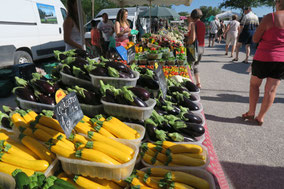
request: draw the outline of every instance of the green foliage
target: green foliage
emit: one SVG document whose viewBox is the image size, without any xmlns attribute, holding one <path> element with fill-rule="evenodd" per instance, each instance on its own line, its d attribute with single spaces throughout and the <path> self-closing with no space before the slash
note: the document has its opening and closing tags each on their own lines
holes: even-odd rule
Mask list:
<svg viewBox="0 0 284 189">
<path fill-rule="evenodd" d="M 211 16 L 214 16 L 222 12 L 220 8 L 216 7 L 213 8 L 212 6 L 207 6 L 209 7 L 205 6 L 201 6 L 200 8 L 203 14 L 203 17 L 200 19 L 203 21 L 205 21 L 205 19 Z"/>
<path fill-rule="evenodd" d="M 274 6 L 274 0 L 222 0 L 224 1 L 220 4 L 220 8 L 226 7 L 225 8 L 239 9 L 244 10 L 245 7 L 251 7 L 268 6 Z"/>
<path fill-rule="evenodd" d="M 190 14 L 189 12 L 179 12 L 178 14 L 181 16 L 186 16 Z"/>
</svg>

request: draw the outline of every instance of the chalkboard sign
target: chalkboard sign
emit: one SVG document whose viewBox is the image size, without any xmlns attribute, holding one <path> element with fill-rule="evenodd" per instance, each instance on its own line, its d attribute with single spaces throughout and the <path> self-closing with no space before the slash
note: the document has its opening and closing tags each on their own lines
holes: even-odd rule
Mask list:
<svg viewBox="0 0 284 189">
<path fill-rule="evenodd" d="M 54 112 L 55 112 L 56 117 L 60 124 L 60 125 L 62 128 L 67 137 L 69 137 L 73 129 L 77 124 L 83 117 L 83 113 L 79 104 L 79 102 L 75 93 L 73 92 L 71 92 L 65 97 L 57 104 L 56 104 Z"/>
<path fill-rule="evenodd" d="M 135 59 L 135 52 L 136 54 L 135 50 L 135 46 L 133 46 L 128 49 L 127 50 L 127 55 L 128 59 L 127 57 L 127 62 L 130 63 L 134 61 Z"/>
<path fill-rule="evenodd" d="M 165 98 L 167 93 L 167 82 L 164 74 L 163 67 L 160 65 L 155 64 L 154 72 L 155 72 L 157 76 L 159 81 L 157 82 L 159 82 L 160 90 L 162 90 L 163 97 Z"/>
</svg>

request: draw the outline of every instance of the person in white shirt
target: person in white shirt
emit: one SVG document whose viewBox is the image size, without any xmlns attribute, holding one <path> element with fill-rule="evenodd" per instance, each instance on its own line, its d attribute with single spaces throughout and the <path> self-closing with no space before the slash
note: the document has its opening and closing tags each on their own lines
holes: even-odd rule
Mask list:
<svg viewBox="0 0 284 189">
<path fill-rule="evenodd" d="M 212 41 L 212 47 L 214 46 L 214 42 L 215 42 L 216 35 L 220 26 L 220 23 L 218 18 L 216 17 L 215 16 L 215 20 L 211 21 L 209 28 L 210 29 L 209 38 L 209 48 Z"/>
<path fill-rule="evenodd" d="M 108 19 L 108 15 L 107 13 L 103 13 L 102 16 L 103 20 L 99 23 L 97 27 L 102 33 L 102 34 L 104 41 L 102 45 L 103 51 L 104 51 L 103 54 L 106 55 L 109 49 L 110 37 L 113 36 L 114 31 L 114 27 L 113 22 Z"/>
<path fill-rule="evenodd" d="M 240 29 L 240 24 L 237 20 L 237 15 L 233 15 L 232 17 L 232 21 L 230 22 L 229 23 L 224 33 L 224 37 L 226 34 L 226 51 L 225 55 L 228 55 L 229 46 L 232 45 L 231 57 L 233 57 L 233 54 L 235 50 L 238 34 L 238 33 Z"/>
</svg>

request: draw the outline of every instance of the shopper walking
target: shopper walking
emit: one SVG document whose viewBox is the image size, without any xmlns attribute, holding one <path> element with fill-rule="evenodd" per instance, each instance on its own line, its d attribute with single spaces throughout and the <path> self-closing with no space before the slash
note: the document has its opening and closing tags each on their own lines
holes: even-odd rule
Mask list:
<svg viewBox="0 0 284 189">
<path fill-rule="evenodd" d="M 104 56 L 108 56 L 107 55 L 109 51 L 109 47 L 111 35 L 112 37 L 114 32 L 114 27 L 113 22 L 108 19 L 108 15 L 107 13 L 103 13 L 102 16 L 103 19 L 102 20 L 98 25 L 97 27 L 102 33 L 103 41 L 102 45 L 103 53 Z"/>
<path fill-rule="evenodd" d="M 117 15 L 116 21 L 115 24 L 115 29 L 116 39 L 115 37 L 116 42 L 116 46 L 122 46 L 126 47 L 129 40 L 130 32 L 131 30 L 129 26 L 129 22 L 127 20 L 128 15 L 128 11 L 129 10 L 121 8 L 123 9 L 120 9 Z"/>
<path fill-rule="evenodd" d="M 220 21 L 220 26 L 217 33 L 218 40 L 219 44 L 221 43 L 222 39 L 225 29 L 225 25 L 223 20 Z"/>
<path fill-rule="evenodd" d="M 213 48 L 214 44 L 218 30 L 220 26 L 220 23 L 218 18 L 216 17 L 215 16 L 215 20 L 211 21 L 209 28 L 209 47 L 212 46 Z"/>
<path fill-rule="evenodd" d="M 224 36 L 226 36 L 226 45 L 225 49 L 226 51 L 225 55 L 228 55 L 229 46 L 232 45 L 231 53 L 231 57 L 233 57 L 233 54 L 235 50 L 238 34 L 238 33 L 240 29 L 240 24 L 237 20 L 237 15 L 233 15 L 232 17 L 232 21 L 229 22 L 227 27 L 224 33 Z"/>
<path fill-rule="evenodd" d="M 99 24 L 95 22 L 97 21 L 92 20 L 91 23 L 92 27 L 91 34 L 91 44 L 94 46 L 95 50 L 95 56 L 98 57 L 102 55 L 103 55 L 102 40 L 101 31 L 97 28 L 97 24 Z"/>
<path fill-rule="evenodd" d="M 239 50 L 242 44 L 245 44 L 246 48 L 246 57 L 243 63 L 248 63 L 248 59 L 250 55 L 250 47 L 253 42 L 252 39 L 253 36 L 257 27 L 258 27 L 259 23 L 258 17 L 253 13 L 250 7 L 246 8 L 245 7 L 244 14 L 245 14 L 242 19 L 240 25 L 241 25 L 239 38 L 238 41 L 236 48 L 236 57 L 232 60 L 234 61 L 238 61 L 239 57 Z"/>
<path fill-rule="evenodd" d="M 67 8 L 68 12 L 63 24 L 64 33 L 65 51 L 67 51 L 73 49 L 83 49 L 82 44 L 82 40 L 79 29 L 79 24 L 77 8 L 77 1 L 75 0 L 68 0 L 67 3 Z"/>
<path fill-rule="evenodd" d="M 189 22 L 193 22 L 195 26 L 197 47 L 197 53 L 198 53 L 197 57 L 197 61 L 192 63 L 192 69 L 194 74 L 196 85 L 199 88 L 201 88 L 201 84 L 198 66 L 201 60 L 202 56 L 204 52 L 205 40 L 205 33 L 206 31 L 205 24 L 200 20 L 203 15 L 202 11 L 199 9 L 194 9 L 191 13 L 191 18 L 189 21 Z"/>
<path fill-rule="evenodd" d="M 276 0 L 276 12 L 266 15 L 262 20 L 253 37 L 253 42 L 258 43 L 259 41 L 259 45 L 255 54 L 252 65 L 252 74 L 250 82 L 249 109 L 250 110 L 241 116 L 245 119 L 254 119 L 256 107 L 259 97 L 259 88 L 261 84 L 263 79 L 266 78 L 265 90 L 263 99 L 260 111 L 255 119 L 258 125 L 262 125 L 266 113 L 273 103 L 275 98 L 277 88 L 280 83 L 280 79 L 284 79 L 284 0 Z"/>
</svg>

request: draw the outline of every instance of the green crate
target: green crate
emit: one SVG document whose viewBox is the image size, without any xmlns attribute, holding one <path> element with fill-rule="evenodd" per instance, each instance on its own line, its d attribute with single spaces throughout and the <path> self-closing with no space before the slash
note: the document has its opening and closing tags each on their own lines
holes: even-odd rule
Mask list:
<svg viewBox="0 0 284 189">
<path fill-rule="evenodd" d="M 56 68 L 59 63 L 55 62 L 57 63 L 50 63 L 46 65 L 44 65 L 44 69 L 47 74 L 51 75 L 53 70 L 56 69 Z"/>
</svg>

